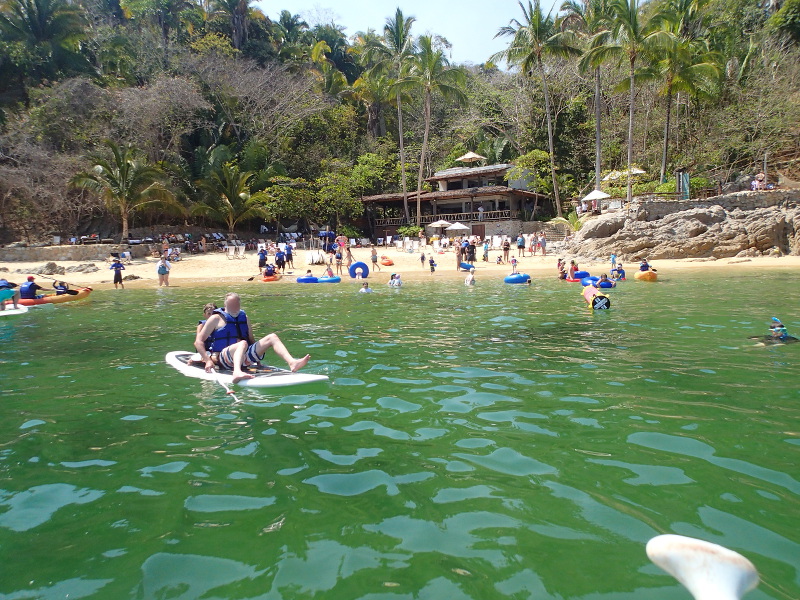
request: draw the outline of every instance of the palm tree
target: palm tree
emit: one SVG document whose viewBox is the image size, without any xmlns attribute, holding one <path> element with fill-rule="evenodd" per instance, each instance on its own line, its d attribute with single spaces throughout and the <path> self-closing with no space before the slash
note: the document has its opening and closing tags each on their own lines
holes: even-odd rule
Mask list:
<svg viewBox="0 0 800 600">
<path fill-rule="evenodd" d="M 9 42 L 18 42 L 24 46 L 24 53 L 30 64 L 24 68 L 30 73 L 35 73 L 38 79 L 55 79 L 69 71 L 81 71 L 87 64 L 80 52 L 80 43 L 85 36 L 85 14 L 78 5 L 61 0 L 8 0 L 0 4 L 0 37 Z"/>
<path fill-rule="evenodd" d="M 385 76 L 374 71 L 366 71 L 354 83 L 352 87 L 352 97 L 364 105 L 367 116 L 367 130 L 371 138 L 375 139 L 386 135 L 386 128 L 385 109 L 389 104 L 392 87 L 390 80 Z"/>
<path fill-rule="evenodd" d="M 397 77 L 404 71 L 408 62 L 415 53 L 415 45 L 411 33 L 411 27 L 415 21 L 415 17 L 405 17 L 401 9 L 397 8 L 394 17 L 387 18 L 381 43 L 372 47 L 372 51 L 368 56 L 376 59 L 375 71 L 390 72 Z M 410 221 L 407 188 L 402 105 L 403 95 L 399 89 L 395 88 L 392 95 L 397 107 L 399 145 L 401 169 L 401 182 L 406 223 Z"/>
<path fill-rule="evenodd" d="M 540 0 L 529 0 L 527 7 L 519 0 L 518 3 L 523 12 L 523 22 L 513 18 L 509 25 L 500 29 L 494 37 L 508 37 L 512 38 L 508 48 L 492 56 L 493 61 L 505 59 L 509 65 L 518 65 L 525 76 L 532 77 L 534 72 L 538 73 L 541 81 L 545 98 L 545 108 L 548 131 L 548 143 L 554 199 L 558 216 L 563 217 L 556 174 L 550 95 L 543 60 L 544 56 L 566 56 L 579 53 L 578 49 L 573 45 L 570 32 L 560 32 L 556 22 L 552 15 L 543 13 Z"/>
<path fill-rule="evenodd" d="M 247 41 L 248 35 L 248 22 L 250 7 L 250 0 L 214 0 L 214 5 L 216 12 L 226 15 L 230 20 L 232 43 L 236 50 L 241 50 Z"/>
<path fill-rule="evenodd" d="M 210 216 L 223 222 L 227 225 L 229 233 L 233 233 L 236 223 L 258 217 L 269 219 L 270 215 L 265 205 L 269 195 L 263 192 L 251 194 L 250 182 L 255 173 L 247 171 L 240 171 L 239 167 L 231 162 L 222 165 L 212 173 L 209 177 L 198 182 L 198 186 L 208 194 L 208 199 L 194 206 L 191 213 L 199 215 Z"/>
<path fill-rule="evenodd" d="M 466 77 L 464 71 L 458 68 L 451 68 L 447 59 L 442 49 L 436 47 L 432 36 L 425 35 L 418 39 L 418 53 L 412 57 L 405 75 L 398 80 L 395 85 L 399 92 L 417 89 L 423 92 L 424 128 L 424 134 L 418 173 L 417 190 L 417 207 L 416 224 L 420 226 L 422 183 L 431 122 L 431 103 L 433 95 L 437 93 L 441 95 L 446 99 L 458 102 L 462 102 L 466 100 L 464 89 Z"/>
<path fill-rule="evenodd" d="M 593 36 L 588 50 L 581 61 L 582 66 L 596 67 L 604 62 L 615 59 L 621 62 L 627 59 L 629 67 L 629 77 L 626 86 L 629 90 L 629 115 L 627 149 L 627 201 L 632 202 L 633 134 L 635 99 L 635 81 L 637 65 L 640 58 L 646 58 L 646 53 L 670 48 L 675 39 L 671 33 L 662 29 L 654 29 L 657 20 L 650 24 L 640 10 L 639 0 L 609 0 L 608 28 L 602 30 Z"/>
<path fill-rule="evenodd" d="M 608 0 L 567 0 L 562 4 L 561 9 L 565 14 L 562 25 L 580 32 L 585 35 L 592 36 L 605 29 L 608 16 Z M 595 87 L 595 99 L 594 103 L 595 117 L 595 189 L 599 190 L 601 186 L 601 155 L 602 151 L 601 136 L 602 101 L 600 67 L 598 64 L 594 67 Z"/>
<path fill-rule="evenodd" d="M 707 44 L 701 41 L 681 40 L 672 48 L 654 58 L 651 69 L 648 70 L 648 75 L 663 82 L 659 92 L 666 97 L 666 113 L 660 174 L 660 181 L 665 183 L 669 146 L 669 137 L 671 122 L 672 99 L 674 94 L 682 92 L 692 97 L 712 97 L 717 89 L 722 72 L 719 56 L 709 50 Z"/>
<path fill-rule="evenodd" d="M 137 151 L 129 146 L 121 148 L 116 144 L 110 141 L 105 144 L 110 148 L 112 155 L 111 161 L 99 156 L 93 159 L 94 164 L 91 170 L 75 175 L 70 182 L 71 186 L 90 190 L 99 194 L 104 200 L 109 210 L 118 213 L 122 226 L 122 239 L 128 239 L 129 217 L 135 212 L 148 207 L 160 207 L 182 212 L 183 208 L 177 202 L 173 194 L 163 183 L 165 176 L 162 171 L 139 157 Z"/>
</svg>

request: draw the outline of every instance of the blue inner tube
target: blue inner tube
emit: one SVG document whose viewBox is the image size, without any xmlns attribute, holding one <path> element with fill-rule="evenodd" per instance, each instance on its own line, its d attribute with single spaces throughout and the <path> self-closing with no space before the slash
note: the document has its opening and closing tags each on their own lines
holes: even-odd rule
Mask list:
<svg viewBox="0 0 800 600">
<path fill-rule="evenodd" d="M 297 283 L 318 283 L 319 279 L 317 277 L 311 276 L 301 276 L 296 279 Z"/>
<path fill-rule="evenodd" d="M 587 276 L 581 279 L 581 283 L 584 287 L 595 284 L 599 281 L 599 277 L 595 276 Z"/>
<path fill-rule="evenodd" d="M 350 277 L 355 279 L 359 273 L 359 270 L 362 278 L 367 278 L 369 274 L 369 269 L 366 263 L 360 261 L 352 264 L 349 268 L 349 273 Z"/>
<path fill-rule="evenodd" d="M 588 277 L 590 277 L 590 273 L 587 271 L 576 271 L 574 274 L 574 278 L 577 279 L 582 279 Z"/>
<path fill-rule="evenodd" d="M 609 281 L 604 281 L 597 284 L 597 287 L 602 288 L 610 288 L 614 287 L 613 282 Z"/>
<path fill-rule="evenodd" d="M 332 276 L 334 277 L 319 277 L 317 281 L 319 282 L 317 283 L 337 283 L 341 282 L 341 277 L 337 276 Z"/>
<path fill-rule="evenodd" d="M 474 265 L 465 262 L 461 262 L 460 264 L 460 268 L 466 271 L 469 271 L 474 268 Z"/>
<path fill-rule="evenodd" d="M 531 279 L 529 275 L 521 273 L 509 275 L 504 278 L 504 282 L 510 284 L 523 284 Z"/>
</svg>

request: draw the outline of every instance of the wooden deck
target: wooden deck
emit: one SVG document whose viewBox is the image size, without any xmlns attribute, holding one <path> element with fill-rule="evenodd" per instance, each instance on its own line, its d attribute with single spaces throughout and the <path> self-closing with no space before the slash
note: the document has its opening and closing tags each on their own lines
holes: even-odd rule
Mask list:
<svg viewBox="0 0 800 600">
<path fill-rule="evenodd" d="M 509 210 L 498 210 L 496 211 L 484 211 L 482 214 L 480 211 L 453 213 L 441 213 L 434 215 L 422 215 L 420 221 L 422 225 L 427 225 L 439 220 L 444 220 L 451 223 L 460 222 L 465 224 L 470 223 L 476 223 L 493 221 L 514 220 L 518 218 L 520 212 Z M 378 227 L 385 226 L 402 225 L 406 222 L 404 217 L 393 217 L 389 218 L 379 218 L 375 220 Z M 411 222 L 416 224 L 416 216 L 411 214 Z"/>
</svg>

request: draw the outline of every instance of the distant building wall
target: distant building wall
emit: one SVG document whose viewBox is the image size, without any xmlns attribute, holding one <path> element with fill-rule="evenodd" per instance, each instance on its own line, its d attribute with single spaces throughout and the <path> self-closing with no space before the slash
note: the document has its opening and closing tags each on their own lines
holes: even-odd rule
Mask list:
<svg viewBox="0 0 800 600">
<path fill-rule="evenodd" d="M 131 251 L 133 257 L 138 258 L 150 255 L 151 251 L 151 245 L 122 246 L 107 244 L 98 244 L 94 245 L 75 245 L 36 247 L 14 247 L 0 248 L 0 261 L 5 262 L 58 261 L 91 261 L 104 260 L 109 257 L 111 252 Z"/>
</svg>

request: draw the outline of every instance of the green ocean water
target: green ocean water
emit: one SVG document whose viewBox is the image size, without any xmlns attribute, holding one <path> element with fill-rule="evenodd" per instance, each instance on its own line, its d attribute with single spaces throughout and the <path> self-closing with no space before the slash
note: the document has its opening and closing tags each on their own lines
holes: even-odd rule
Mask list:
<svg viewBox="0 0 800 600">
<path fill-rule="evenodd" d="M 276 330 L 294 354 L 312 353 L 309 371 L 329 374 L 331 385 L 270 393 L 239 389 L 237 405 L 217 384 L 185 378 L 162 361 L 169 350 L 189 349 L 203 303 L 222 298 L 227 287 L 98 291 L 87 301 L 0 319 L 0 599 L 50 598 L 564 599 L 690 598 L 685 590 L 647 560 L 643 546 L 654 534 L 677 533 L 720 543 L 752 559 L 763 581 L 747 598 L 800 598 L 800 344 L 755 348 L 747 336 L 765 334 L 770 316 L 779 316 L 796 336 L 800 330 L 796 282 L 787 270 L 739 275 L 664 274 L 656 285 L 631 281 L 612 291 L 613 310 L 593 313 L 585 310 L 578 285 L 538 279 L 530 288 L 481 279 L 474 290 L 454 282 L 409 282 L 399 291 L 378 286 L 373 295 L 356 294 L 356 285 L 279 285 L 243 283 L 235 287 L 259 335 Z"/>
</svg>

